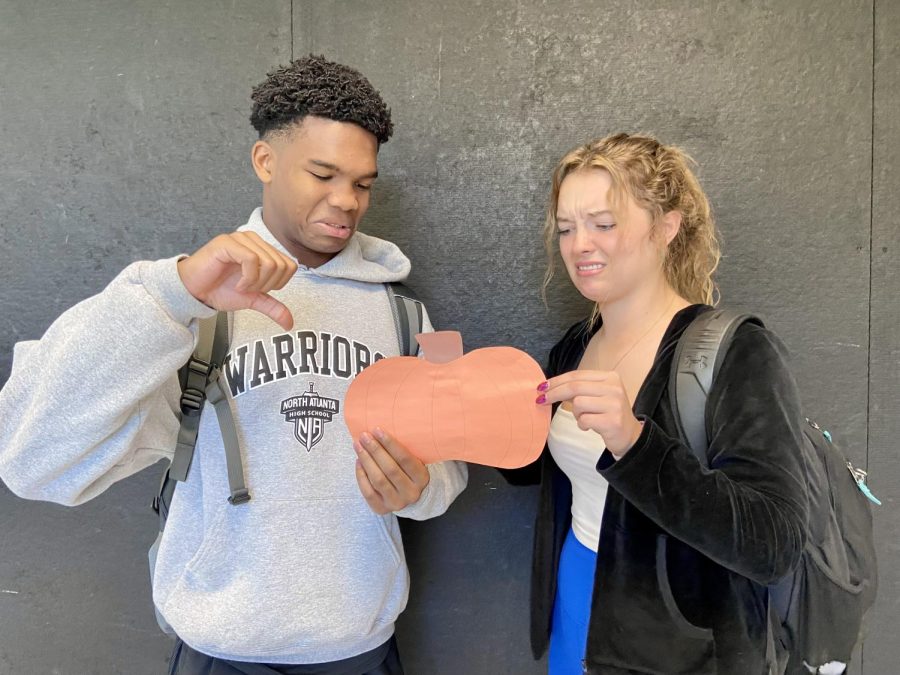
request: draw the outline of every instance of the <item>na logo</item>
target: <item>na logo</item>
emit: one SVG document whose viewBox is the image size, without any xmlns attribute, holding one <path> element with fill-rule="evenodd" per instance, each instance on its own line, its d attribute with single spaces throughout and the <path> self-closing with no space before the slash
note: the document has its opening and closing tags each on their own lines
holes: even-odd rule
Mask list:
<svg viewBox="0 0 900 675">
<path fill-rule="evenodd" d="M 339 411 L 339 400 L 321 396 L 314 390 L 314 384 L 310 382 L 308 391 L 297 396 L 286 399 L 281 403 L 281 413 L 285 416 L 285 421 L 294 423 L 294 435 L 308 452 L 323 439 L 325 429 L 325 424 L 331 422 L 333 418 Z"/>
</svg>

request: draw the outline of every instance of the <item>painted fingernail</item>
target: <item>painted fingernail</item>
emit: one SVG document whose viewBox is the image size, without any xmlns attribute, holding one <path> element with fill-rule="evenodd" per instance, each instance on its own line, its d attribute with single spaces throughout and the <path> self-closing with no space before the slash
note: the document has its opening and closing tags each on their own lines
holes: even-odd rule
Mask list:
<svg viewBox="0 0 900 675">
<path fill-rule="evenodd" d="M 386 439 L 385 438 L 385 433 L 381 428 L 377 427 L 374 430 L 374 435 L 377 439 L 382 440 Z"/>
<path fill-rule="evenodd" d="M 538 385 L 537 390 L 542 392 L 547 391 L 549 387 L 549 382 L 545 381 Z"/>
<path fill-rule="evenodd" d="M 543 393 L 536 398 L 536 403 L 539 404 L 544 404 L 546 401 L 546 397 Z"/>
<path fill-rule="evenodd" d="M 372 437 L 369 433 L 365 432 L 360 435 L 360 440 L 363 445 L 367 445 L 371 443 L 373 439 L 372 438 Z"/>
</svg>

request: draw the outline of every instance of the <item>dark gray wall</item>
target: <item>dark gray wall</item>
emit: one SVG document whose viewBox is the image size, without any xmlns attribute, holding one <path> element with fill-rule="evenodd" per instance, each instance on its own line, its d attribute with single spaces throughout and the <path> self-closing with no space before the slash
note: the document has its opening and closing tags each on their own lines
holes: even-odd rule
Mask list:
<svg viewBox="0 0 900 675">
<path fill-rule="evenodd" d="M 896 627 L 900 618 L 900 517 L 896 507 L 900 502 L 900 421 L 898 414 L 900 389 L 900 272 L 897 262 L 900 251 L 900 187 L 898 176 L 900 161 L 900 21 L 900 3 L 878 1 L 875 14 L 874 103 L 873 127 L 874 131 L 871 256 L 872 264 L 870 305 L 871 323 L 869 358 L 869 427 L 868 466 L 873 483 L 877 482 L 885 508 L 879 510 L 875 521 L 882 575 L 880 598 L 873 617 L 865 655 L 865 673 L 893 673 L 900 670 L 900 647 L 897 643 Z"/>
<path fill-rule="evenodd" d="M 400 243 L 414 261 L 411 283 L 427 299 L 436 325 L 462 329 L 467 348 L 506 342 L 541 357 L 562 330 L 586 309 L 562 278 L 550 288 L 551 313 L 537 295 L 543 268 L 539 234 L 549 171 L 562 152 L 589 137 L 619 130 L 648 131 L 685 147 L 697 159 L 725 238 L 720 280 L 725 301 L 762 312 L 791 348 L 809 412 L 830 426 L 856 461 L 870 466 L 873 487 L 886 503 L 876 514 L 883 576 L 877 617 L 864 650 L 866 675 L 893 674 L 900 652 L 893 633 L 900 616 L 896 502 L 900 483 L 896 419 L 900 374 L 898 276 L 891 264 L 900 248 L 897 188 L 900 7 L 894 2 L 733 2 L 500 0 L 493 2 L 218 2 L 0 1 L 0 222 L 0 383 L 7 377 L 13 342 L 37 336 L 63 309 L 103 287 L 128 261 L 190 251 L 214 233 L 243 221 L 259 194 L 246 155 L 253 136 L 247 122 L 249 87 L 293 53 L 319 52 L 361 68 L 392 103 L 397 135 L 381 152 L 379 184 L 365 229 Z M 143 554 L 153 535 L 154 521 L 145 506 L 157 476 L 151 470 L 114 488 L 93 503 L 74 510 L 23 502 L 0 487 L 0 674 L 39 673 L 161 673 L 169 644 L 153 625 Z M 469 488 L 444 519 L 404 527 L 413 578 L 412 601 L 397 630 L 410 674 L 543 673 L 527 652 L 527 587 L 534 491 L 510 489 L 492 470 L 472 468 Z"/>
</svg>

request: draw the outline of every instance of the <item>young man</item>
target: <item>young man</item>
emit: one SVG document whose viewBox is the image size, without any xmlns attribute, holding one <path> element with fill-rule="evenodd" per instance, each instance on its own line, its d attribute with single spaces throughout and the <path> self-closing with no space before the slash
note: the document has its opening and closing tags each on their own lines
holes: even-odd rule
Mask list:
<svg viewBox="0 0 900 675">
<path fill-rule="evenodd" d="M 12 375 L 0 395 L 0 476 L 18 496 L 75 505 L 97 496 L 112 483 L 174 454 L 180 393 L 176 370 L 189 359 L 197 338 L 198 320 L 223 310 L 234 314 L 224 368 L 251 501 L 231 505 L 222 438 L 214 413 L 203 415 L 191 472 L 175 491 L 154 569 L 153 600 L 178 637 L 169 673 L 402 673 L 392 635 L 395 619 L 405 606 L 409 585 L 396 516 L 424 519 L 442 514 L 467 483 L 465 465 L 453 462 L 425 466 L 398 442 L 374 429 L 355 445 L 343 421 L 342 399 L 354 375 L 377 359 L 399 353 L 390 301 L 383 284 L 406 278 L 411 264 L 395 245 L 358 232 L 377 173 L 377 150 L 392 135 L 391 115 L 379 95 L 359 72 L 319 57 L 306 57 L 273 72 L 254 90 L 251 122 L 260 135 L 251 152 L 252 165 L 263 186 L 262 205 L 238 231 L 217 237 L 189 256 L 129 265 L 103 292 L 71 308 L 51 326 L 41 340 L 16 345 Z"/>
</svg>

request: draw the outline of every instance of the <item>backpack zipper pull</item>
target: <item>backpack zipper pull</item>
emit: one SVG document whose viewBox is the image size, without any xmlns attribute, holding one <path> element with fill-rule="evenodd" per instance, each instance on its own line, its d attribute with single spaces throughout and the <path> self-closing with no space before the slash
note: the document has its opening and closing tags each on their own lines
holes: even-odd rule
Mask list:
<svg viewBox="0 0 900 675">
<path fill-rule="evenodd" d="M 857 485 L 866 498 L 875 504 L 880 506 L 882 503 L 871 491 L 869 487 L 863 482 L 857 480 Z"/>
<path fill-rule="evenodd" d="M 880 506 L 882 503 L 872 492 L 865 482 L 868 473 L 858 468 L 853 467 L 852 463 L 848 461 L 847 466 L 859 489 L 867 499 Z"/>
</svg>

